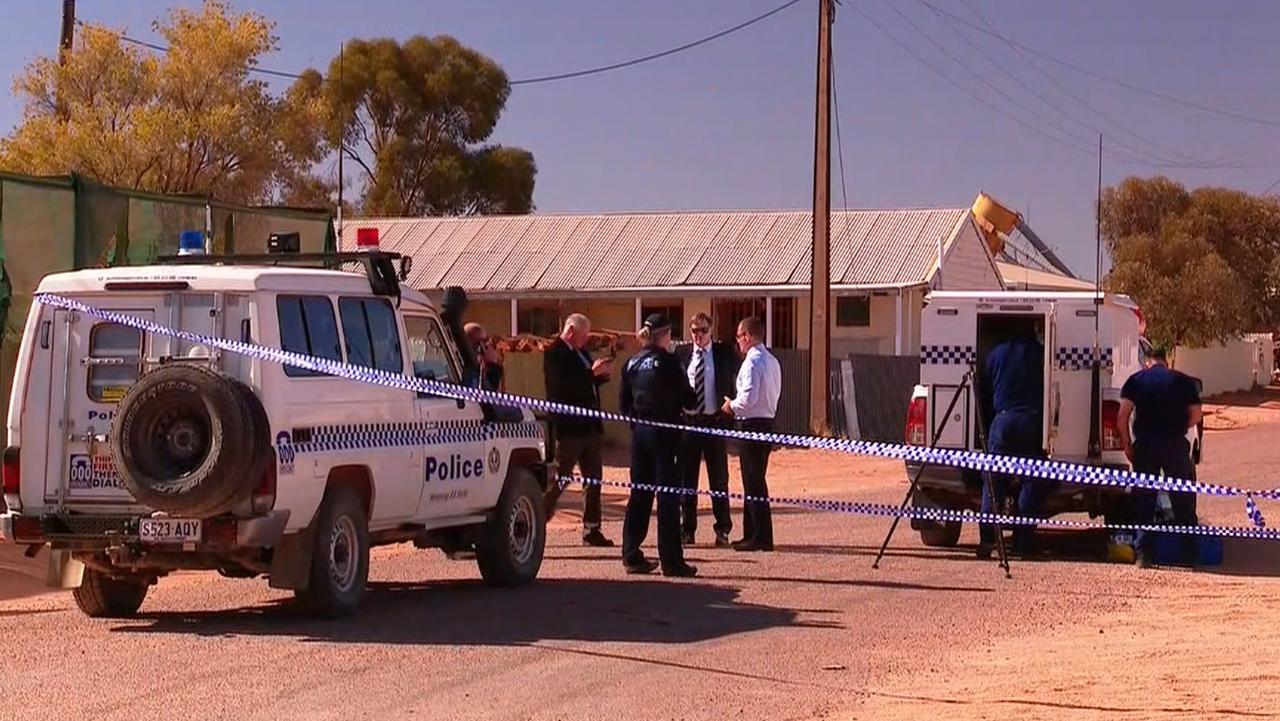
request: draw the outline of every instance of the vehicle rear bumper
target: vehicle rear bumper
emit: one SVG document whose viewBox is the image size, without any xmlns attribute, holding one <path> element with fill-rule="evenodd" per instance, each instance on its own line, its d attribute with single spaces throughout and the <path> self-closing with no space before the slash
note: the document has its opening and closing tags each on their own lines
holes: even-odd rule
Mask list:
<svg viewBox="0 0 1280 721">
<path fill-rule="evenodd" d="M 39 516 L 28 516 L 10 511 L 0 516 L 0 540 L 27 545 L 48 543 L 55 547 L 76 550 L 99 550 L 121 545 L 140 544 L 138 536 L 138 515 L 99 514 L 47 514 Z M 287 510 L 275 510 L 264 515 L 247 518 L 222 517 L 204 520 L 204 539 L 189 550 L 204 551 L 227 551 L 248 548 L 269 548 L 279 543 L 290 515 Z M 173 550 L 173 546 L 156 546 L 153 548 Z"/>
<path fill-rule="evenodd" d="M 946 466 L 926 465 L 910 501 L 917 507 L 978 511 L 981 505 L 983 479 L 981 474 L 975 471 Z M 1091 485 L 1054 481 L 1035 481 L 1047 485 L 1042 500 L 1042 511 L 1045 518 L 1060 514 L 1085 512 L 1092 516 L 1099 516 L 1116 509 L 1126 502 L 1128 488 Z M 920 464 L 905 463 L 906 477 L 909 482 L 920 470 Z M 932 522 L 913 519 L 910 526 L 916 530 L 937 525 Z M 1103 467 L 1124 468 L 1116 464 L 1103 463 Z"/>
</svg>

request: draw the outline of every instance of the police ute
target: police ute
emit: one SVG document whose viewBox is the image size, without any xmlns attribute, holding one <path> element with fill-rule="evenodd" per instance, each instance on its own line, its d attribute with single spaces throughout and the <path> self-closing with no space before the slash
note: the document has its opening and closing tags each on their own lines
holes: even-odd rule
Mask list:
<svg viewBox="0 0 1280 721">
<path fill-rule="evenodd" d="M 363 597 L 372 546 L 408 542 L 475 559 L 485 582 L 503 586 L 530 583 L 540 570 L 545 541 L 546 450 L 542 425 L 528 412 L 361 382 L 131 327 L 128 317 L 199 335 L 258 345 L 417 378 L 459 385 L 475 361 L 461 335 L 462 293 L 448 294 L 439 311 L 424 293 L 399 287 L 410 263 L 390 253 L 299 254 L 296 239 L 269 255 L 216 257 L 196 253 L 152 265 L 57 273 L 43 279 L 36 292 L 84 304 L 70 308 L 35 302 L 26 321 L 7 418 L 0 540 L 26 546 L 31 556 L 48 547 L 50 585 L 74 589 L 75 603 L 90 616 L 122 617 L 138 611 L 150 586 L 177 569 L 207 569 L 232 578 L 266 577 L 274 588 L 292 589 L 303 606 L 325 617 L 352 613 Z"/>
<path fill-rule="evenodd" d="M 921 323 L 920 384 L 914 388 L 907 415 L 905 434 L 907 444 L 982 452 L 990 411 L 981 407 L 981 371 L 990 350 L 1005 339 L 1034 336 L 1043 343 L 1043 421 L 1041 431 L 1043 457 L 1068 462 L 1128 469 L 1117 426 L 1121 387 L 1144 363 L 1143 319 L 1137 304 L 1125 295 L 1086 292 L 938 291 L 929 294 Z M 907 463 L 907 478 L 919 478 L 911 499 L 916 506 L 975 511 L 980 507 L 983 482 L 980 472 L 938 465 Z M 1040 480 L 1047 485 L 1042 509 L 1046 518 L 1060 513 L 1081 512 L 1113 522 L 1125 521 L 1128 505 L 1127 489 Z M 926 546 L 954 546 L 960 538 L 961 523 L 911 520 Z M 1189 432 L 1194 458 L 1198 463 L 1202 426 Z"/>
</svg>

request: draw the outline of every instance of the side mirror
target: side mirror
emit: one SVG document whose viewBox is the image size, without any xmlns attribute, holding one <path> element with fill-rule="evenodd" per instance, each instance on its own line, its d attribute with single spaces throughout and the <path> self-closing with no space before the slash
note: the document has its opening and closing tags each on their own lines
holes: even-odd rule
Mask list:
<svg viewBox="0 0 1280 721">
<path fill-rule="evenodd" d="M 402 257 L 400 263 L 398 276 L 400 281 L 406 281 L 412 269 L 413 263 L 413 257 Z"/>
</svg>

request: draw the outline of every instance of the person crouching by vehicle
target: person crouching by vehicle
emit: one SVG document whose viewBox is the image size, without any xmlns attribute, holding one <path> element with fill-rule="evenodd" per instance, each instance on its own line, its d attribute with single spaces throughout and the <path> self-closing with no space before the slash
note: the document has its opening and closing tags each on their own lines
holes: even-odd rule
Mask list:
<svg viewBox="0 0 1280 721">
<path fill-rule="evenodd" d="M 660 564 L 644 557 L 641 546 L 647 534 L 655 491 L 634 487 L 638 485 L 661 487 L 657 496 L 658 552 L 663 573 L 668 576 L 693 577 L 697 569 L 685 562 L 681 541 L 680 496 L 676 490 L 682 485 L 677 466 L 680 431 L 633 423 L 631 449 L 631 489 L 624 520 L 622 548 L 622 559 L 627 573 L 644 574 L 653 571 Z M 671 352 L 671 323 L 664 314 L 652 314 L 646 318 L 637 335 L 644 348 L 628 361 L 622 375 L 620 394 L 620 411 L 624 416 L 679 424 L 682 412 L 697 401 L 677 358 Z"/>
<path fill-rule="evenodd" d="M 1134 471 L 1140 473 L 1161 474 L 1170 479 L 1195 480 L 1195 469 L 1186 432 L 1202 420 L 1202 407 L 1196 383 L 1188 376 L 1167 366 L 1167 352 L 1162 348 L 1152 348 L 1147 354 L 1147 368 L 1132 375 L 1122 386 L 1118 425 L 1122 445 Z M 1131 521 L 1136 524 L 1154 524 L 1158 491 L 1136 487 L 1131 490 Z M 1168 491 L 1174 525 L 1194 526 L 1198 524 L 1195 493 Z M 1194 536 L 1183 535 L 1183 562 L 1194 563 L 1198 547 Z M 1137 545 L 1139 566 L 1150 562 L 1149 549 L 1144 548 L 1147 534 L 1139 532 Z M 1131 438 L 1130 418 L 1133 422 Z"/>
<path fill-rule="evenodd" d="M 985 418 L 990 418 L 986 452 L 997 455 L 1032 458 L 1042 456 L 1044 348 L 1038 337 L 1038 326 L 1036 338 L 1029 333 L 1000 342 L 987 354 L 981 373 L 982 404 Z M 1042 482 L 1024 476 L 1019 479 L 1018 516 L 1040 517 L 1044 489 Z M 982 513 L 1000 513 L 1004 498 L 1011 492 L 1014 479 L 1006 474 L 992 472 L 990 486 L 984 486 L 981 508 Z M 980 539 L 977 553 L 980 558 L 990 558 L 996 539 L 996 526 L 984 523 L 979 525 Z M 1014 526 L 1014 551 L 1023 554 L 1031 553 L 1034 526 Z"/>
</svg>

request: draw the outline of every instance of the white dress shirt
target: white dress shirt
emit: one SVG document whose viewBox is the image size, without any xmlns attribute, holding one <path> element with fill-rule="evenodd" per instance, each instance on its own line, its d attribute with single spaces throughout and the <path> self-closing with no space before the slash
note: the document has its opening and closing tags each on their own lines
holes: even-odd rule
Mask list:
<svg viewBox="0 0 1280 721">
<path fill-rule="evenodd" d="M 696 395 L 697 389 L 695 380 L 699 353 L 702 355 L 705 395 L 704 406 L 697 412 L 708 415 L 714 415 L 720 407 L 716 395 L 714 355 L 710 343 L 704 349 L 694 344 L 692 349 L 689 366 L 687 370 L 687 378 Z"/>
<path fill-rule="evenodd" d="M 779 362 L 761 343 L 748 350 L 736 380 L 736 397 L 730 401 L 730 407 L 737 419 L 773 419 L 776 414 L 782 383 L 782 376 Z"/>
</svg>

